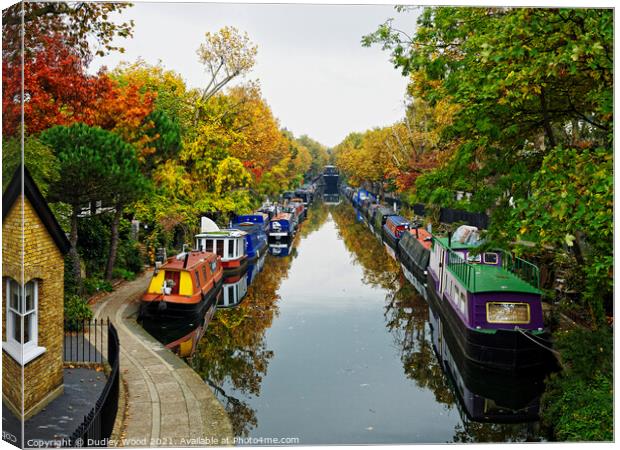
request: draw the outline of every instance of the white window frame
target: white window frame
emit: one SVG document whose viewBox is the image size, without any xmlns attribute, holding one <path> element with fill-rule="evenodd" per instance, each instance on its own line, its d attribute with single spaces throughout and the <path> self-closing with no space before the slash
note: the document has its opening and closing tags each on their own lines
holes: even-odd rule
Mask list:
<svg viewBox="0 0 620 450">
<path fill-rule="evenodd" d="M 9 277 L 5 277 L 6 307 L 5 313 L 6 333 L 7 340 L 2 343 L 3 350 L 22 366 L 27 364 L 45 352 L 46 348 L 38 346 L 38 290 L 39 284 L 38 280 L 32 280 L 25 284 L 33 283 L 34 289 L 33 309 L 27 312 L 25 310 L 25 286 L 20 284 L 15 280 Z M 23 337 L 23 331 L 24 317 L 31 315 L 30 333 L 31 337 L 30 341 L 24 344 L 14 339 L 15 315 L 21 320 L 22 330 Z M 16 311 L 11 307 L 11 281 L 16 283 L 21 290 L 22 302 L 24 308 L 24 312 Z"/>
</svg>

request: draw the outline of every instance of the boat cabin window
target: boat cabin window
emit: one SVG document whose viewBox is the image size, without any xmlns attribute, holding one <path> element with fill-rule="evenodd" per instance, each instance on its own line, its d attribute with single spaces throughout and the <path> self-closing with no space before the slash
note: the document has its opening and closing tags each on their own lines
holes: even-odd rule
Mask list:
<svg viewBox="0 0 620 450">
<path fill-rule="evenodd" d="M 211 272 L 214 273 L 215 273 L 215 272 L 217 268 L 217 263 L 216 261 L 212 261 L 210 265 L 211 269 Z"/>
<path fill-rule="evenodd" d="M 215 240 L 216 244 L 216 249 L 215 251 L 218 256 L 224 257 L 224 240 L 220 239 L 216 239 L 218 240 Z"/>
<path fill-rule="evenodd" d="M 228 252 L 228 256 L 229 258 L 233 258 L 235 255 L 235 247 L 237 242 L 236 238 L 235 240 L 230 240 L 227 242 Z"/>
<path fill-rule="evenodd" d="M 481 261 L 481 255 L 479 254 L 475 254 L 477 255 L 468 255 L 467 257 L 467 261 L 470 262 L 480 263 Z"/>
<path fill-rule="evenodd" d="M 487 322 L 490 323 L 515 324 L 526 324 L 530 322 L 530 308 L 529 304 L 525 303 L 499 302 L 489 302 L 486 304 L 487 316 Z"/>
<path fill-rule="evenodd" d="M 487 252 L 488 253 L 484 253 L 484 263 L 486 264 L 490 264 L 494 265 L 498 263 L 498 255 L 497 253 Z"/>
<path fill-rule="evenodd" d="M 197 287 L 199 288 L 201 285 L 200 281 L 199 274 L 198 270 L 195 270 L 195 276 Z"/>
<path fill-rule="evenodd" d="M 202 268 L 203 278 L 205 281 L 206 283 L 207 279 L 207 272 L 206 265 L 203 265 Z"/>
<path fill-rule="evenodd" d="M 180 273 L 177 271 L 165 271 L 165 287 L 170 288 L 170 295 L 179 295 Z"/>
</svg>

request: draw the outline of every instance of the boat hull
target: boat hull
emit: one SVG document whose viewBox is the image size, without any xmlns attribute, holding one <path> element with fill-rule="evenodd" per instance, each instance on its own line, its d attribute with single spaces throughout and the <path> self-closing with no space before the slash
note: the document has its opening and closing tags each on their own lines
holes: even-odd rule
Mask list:
<svg viewBox="0 0 620 450">
<path fill-rule="evenodd" d="M 223 283 L 222 277 L 214 285 L 202 298 L 199 302 L 191 303 L 182 303 L 162 300 L 158 301 L 141 301 L 139 314 L 139 318 L 158 319 L 176 319 L 188 317 L 204 316 L 210 308 L 215 306 L 215 302 L 217 295 L 220 290 Z"/>
<path fill-rule="evenodd" d="M 516 330 L 506 329 L 499 329 L 492 332 L 479 331 L 466 326 L 447 301 L 442 301 L 436 292 L 434 279 L 429 271 L 427 278 L 427 296 L 432 308 L 438 311 L 446 327 L 450 328 L 459 350 L 469 362 L 499 372 L 522 372 L 534 370 L 546 370 L 553 365 L 553 357 L 551 352 L 532 340 L 539 341 L 542 345 L 549 346 L 547 334 L 539 335 L 535 337 L 527 336 Z"/>
</svg>

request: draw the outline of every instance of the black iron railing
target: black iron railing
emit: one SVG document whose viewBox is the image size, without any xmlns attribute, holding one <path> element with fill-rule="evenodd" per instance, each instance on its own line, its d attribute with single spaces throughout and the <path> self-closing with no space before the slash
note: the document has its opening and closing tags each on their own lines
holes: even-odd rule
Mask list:
<svg viewBox="0 0 620 450">
<path fill-rule="evenodd" d="M 69 439 L 70 447 L 103 447 L 108 446 L 108 440 L 112 432 L 116 418 L 119 398 L 120 368 L 120 345 L 117 330 L 109 320 L 98 320 L 79 323 L 76 331 L 66 332 L 64 354 L 65 362 L 84 363 L 107 363 L 111 369 L 104 389 L 93 407 L 73 433 Z"/>
</svg>

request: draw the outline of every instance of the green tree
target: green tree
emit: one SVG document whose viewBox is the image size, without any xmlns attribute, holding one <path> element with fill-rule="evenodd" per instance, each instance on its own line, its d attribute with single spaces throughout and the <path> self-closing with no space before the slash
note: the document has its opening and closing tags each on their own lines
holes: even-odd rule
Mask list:
<svg viewBox="0 0 620 450">
<path fill-rule="evenodd" d="M 71 248 L 69 254 L 72 261 L 73 275 L 79 290 L 81 290 L 80 258 L 77 250 L 78 234 L 78 219 L 83 208 L 91 201 L 111 202 L 116 200 L 117 187 L 124 179 L 134 175 L 138 169 L 135 149 L 115 134 L 97 127 L 90 127 L 80 122 L 69 126 L 55 126 L 41 133 L 41 141 L 54 150 L 59 166 L 60 178 L 50 185 L 49 196 L 51 200 L 65 202 L 71 206 L 70 237 Z"/>
<path fill-rule="evenodd" d="M 26 135 L 24 140 L 23 155 L 25 166 L 28 170 L 42 193 L 46 195 L 48 191 L 49 184 L 55 181 L 59 178 L 58 163 L 51 149 L 34 136 L 30 135 Z M 2 161 L 3 191 L 11 180 L 12 176 L 22 160 L 22 152 L 21 139 L 17 137 L 3 139 L 2 146 Z"/>
</svg>

